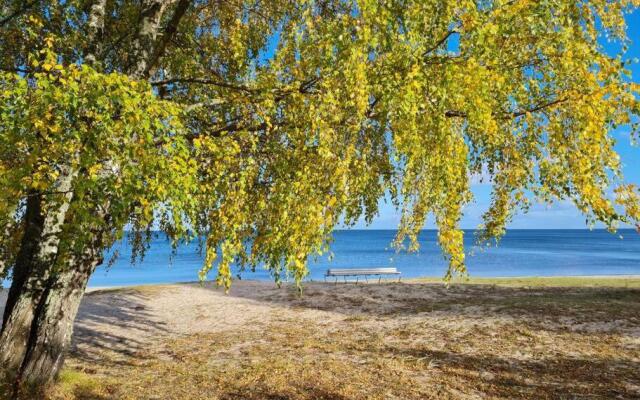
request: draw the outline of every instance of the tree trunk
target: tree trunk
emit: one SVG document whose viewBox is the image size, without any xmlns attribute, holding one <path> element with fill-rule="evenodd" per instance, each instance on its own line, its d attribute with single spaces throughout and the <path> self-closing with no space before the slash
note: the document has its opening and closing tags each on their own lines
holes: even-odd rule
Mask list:
<svg viewBox="0 0 640 400">
<path fill-rule="evenodd" d="M 101 227 L 95 233 L 90 243 L 84 243 L 81 254 L 66 254 L 63 259 L 59 256 L 57 264 L 49 266 L 47 276 L 42 275 L 42 279 L 37 280 L 38 286 L 34 288 L 32 276 L 23 284 L 2 335 L 12 340 L 3 340 L 0 344 L 5 347 L 0 348 L 6 378 L 12 385 L 11 391 L 13 398 L 18 398 L 21 391 L 40 390 L 52 381 L 58 375 L 71 340 L 74 321 L 89 278 L 95 269 L 103 260 L 102 252 L 105 227 Z M 108 227 L 110 218 L 100 211 L 100 216 Z"/>
<path fill-rule="evenodd" d="M 104 32 L 104 18 L 106 11 L 106 0 L 96 0 L 91 6 L 87 22 L 88 39 L 89 38 L 87 47 L 84 52 L 85 61 L 88 65 L 92 66 L 96 65 L 97 57 Z"/>
<path fill-rule="evenodd" d="M 49 279 L 55 265 L 61 231 L 72 197 L 71 185 L 76 173 L 69 168 L 65 168 L 61 173 L 55 186 L 60 195 L 52 199 L 43 217 L 41 207 L 42 199 L 40 195 L 36 193 L 29 197 L 26 216 L 27 227 L 23 239 L 21 248 L 14 267 L 14 274 L 5 309 L 2 328 L 0 335 L 0 366 L 9 377 L 16 376 L 24 359 L 36 311 L 46 287 L 46 283 Z"/>
<path fill-rule="evenodd" d="M 10 371 L 8 376 L 13 384 L 11 390 L 13 398 L 19 398 L 21 390 L 38 390 L 50 383 L 58 375 L 71 340 L 73 329 L 73 324 L 88 281 L 93 271 L 102 261 L 102 247 L 97 243 L 93 243 L 86 247 L 81 257 L 71 257 L 64 269 L 58 273 L 50 276 L 35 308 L 31 324 L 24 347 L 16 351 L 23 355 L 21 360 L 12 360 L 17 369 Z"/>
<path fill-rule="evenodd" d="M 137 79 L 144 78 L 146 73 L 149 71 L 148 64 L 153 52 L 153 48 L 156 43 L 156 38 L 162 17 L 166 7 L 170 2 L 166 0 L 143 0 L 142 7 L 141 20 L 138 25 L 139 27 L 132 45 L 132 49 L 131 53 L 134 57 L 133 62 L 133 69 L 131 72 L 131 76 Z"/>
<path fill-rule="evenodd" d="M 73 329 L 73 324 L 88 281 L 96 266 L 102 262 L 102 250 L 100 237 L 84 248 L 84 253 L 78 257 L 71 257 L 68 263 L 61 272 L 50 278 L 36 313 L 30 338 L 27 347 L 27 351 L 19 372 L 20 381 L 28 386 L 42 386 L 51 382 L 57 375 L 63 363 L 64 356 L 71 340 Z"/>
</svg>

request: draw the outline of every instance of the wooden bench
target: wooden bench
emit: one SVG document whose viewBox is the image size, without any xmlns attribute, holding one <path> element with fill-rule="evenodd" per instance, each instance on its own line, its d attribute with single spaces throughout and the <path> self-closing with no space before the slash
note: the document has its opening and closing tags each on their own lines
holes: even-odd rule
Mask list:
<svg viewBox="0 0 640 400">
<path fill-rule="evenodd" d="M 378 275 L 380 284 L 382 276 L 387 275 L 398 275 L 398 281 L 400 281 L 400 273 L 397 268 L 389 267 L 375 267 L 373 268 L 360 268 L 338 269 L 328 269 L 325 275 L 325 282 L 328 277 L 336 277 L 336 284 L 340 276 L 344 277 L 346 283 L 346 276 L 356 276 L 356 284 L 357 284 L 359 276 L 364 276 L 366 281 L 368 282 L 367 276 Z"/>
</svg>

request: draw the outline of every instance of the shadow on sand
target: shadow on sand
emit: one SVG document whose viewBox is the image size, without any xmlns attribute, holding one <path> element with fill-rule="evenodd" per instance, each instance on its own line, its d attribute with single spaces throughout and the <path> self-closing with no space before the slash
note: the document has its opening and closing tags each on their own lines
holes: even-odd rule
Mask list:
<svg viewBox="0 0 640 400">
<path fill-rule="evenodd" d="M 99 362 L 103 368 L 105 361 L 117 364 L 126 364 L 134 360 L 139 361 L 144 355 L 144 349 L 152 337 L 166 333 L 165 323 L 157 319 L 147 308 L 147 300 L 156 294 L 137 290 L 120 289 L 112 291 L 109 290 L 87 293 L 80 308 L 74 327 L 74 337 L 70 351 L 73 357 L 86 363 Z M 109 357 L 105 357 L 105 353 L 109 353 Z"/>
</svg>

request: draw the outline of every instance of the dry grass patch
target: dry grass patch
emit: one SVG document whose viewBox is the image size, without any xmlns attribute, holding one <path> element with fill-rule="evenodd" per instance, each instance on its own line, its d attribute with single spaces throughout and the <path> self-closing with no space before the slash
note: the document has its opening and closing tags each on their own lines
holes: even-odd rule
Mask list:
<svg viewBox="0 0 640 400">
<path fill-rule="evenodd" d="M 488 278 L 474 277 L 467 279 L 454 280 L 454 284 L 463 285 L 493 285 L 517 287 L 609 287 L 640 288 L 640 277 L 636 276 L 569 276 L 565 277 L 518 277 Z M 422 283 L 441 283 L 443 278 L 435 277 L 427 277 L 425 278 L 410 279 L 411 282 Z"/>
</svg>

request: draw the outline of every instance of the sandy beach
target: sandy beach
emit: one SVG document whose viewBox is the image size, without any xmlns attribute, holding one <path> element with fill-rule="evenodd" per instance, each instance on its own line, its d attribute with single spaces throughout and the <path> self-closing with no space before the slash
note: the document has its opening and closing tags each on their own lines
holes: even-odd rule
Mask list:
<svg viewBox="0 0 640 400">
<path fill-rule="evenodd" d="M 325 399 L 403 398 L 640 398 L 640 278 L 621 278 L 593 278 L 593 285 L 581 283 L 579 288 L 565 285 L 546 285 L 530 281 L 446 286 L 418 280 L 400 283 L 358 284 L 309 283 L 301 297 L 291 284 L 278 288 L 271 282 L 236 281 L 228 294 L 211 284 L 175 284 L 89 291 L 84 299 L 75 326 L 75 337 L 60 384 L 50 394 L 53 399 L 209 399 Z"/>
</svg>

